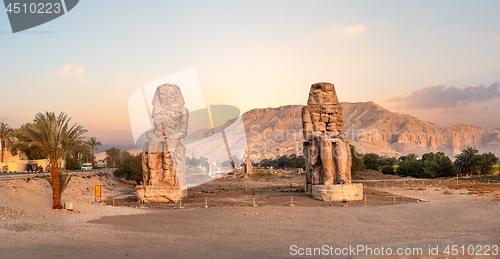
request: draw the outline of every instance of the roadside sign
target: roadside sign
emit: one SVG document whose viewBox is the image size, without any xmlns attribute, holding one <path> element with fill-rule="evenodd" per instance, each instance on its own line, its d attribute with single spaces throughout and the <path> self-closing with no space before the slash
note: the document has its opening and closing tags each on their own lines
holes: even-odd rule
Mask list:
<svg viewBox="0 0 500 259">
<path fill-rule="evenodd" d="M 100 204 L 101 200 L 101 185 L 96 185 L 95 188 L 95 202 L 99 202 Z"/>
</svg>

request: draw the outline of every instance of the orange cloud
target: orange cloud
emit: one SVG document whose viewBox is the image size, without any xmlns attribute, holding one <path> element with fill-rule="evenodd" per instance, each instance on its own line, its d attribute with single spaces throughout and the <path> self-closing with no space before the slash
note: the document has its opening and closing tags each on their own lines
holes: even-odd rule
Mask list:
<svg viewBox="0 0 500 259">
<path fill-rule="evenodd" d="M 350 26 L 345 28 L 345 31 L 349 33 L 360 33 L 364 31 L 365 30 L 364 25 L 360 24 L 356 24 L 358 25 Z"/>
<path fill-rule="evenodd" d="M 396 109 L 420 109 L 443 108 L 455 108 L 466 107 L 472 102 L 478 102 L 490 100 L 497 97 L 500 97 L 500 82 L 496 82 L 488 86 L 481 85 L 479 86 L 469 85 L 466 87 L 459 88 L 451 86 L 447 87 L 438 84 L 413 91 L 408 94 L 403 96 L 399 95 L 395 96 L 391 95 L 381 99 L 381 102 L 394 104 Z"/>
<path fill-rule="evenodd" d="M 84 74 L 82 73 L 86 70 L 81 66 L 76 66 L 74 70 L 75 74 Z"/>
<path fill-rule="evenodd" d="M 69 64 L 65 64 L 61 70 L 57 72 L 57 75 L 68 76 L 69 76 L 73 74 L 83 74 L 85 70 L 82 66 L 76 66 Z"/>
</svg>

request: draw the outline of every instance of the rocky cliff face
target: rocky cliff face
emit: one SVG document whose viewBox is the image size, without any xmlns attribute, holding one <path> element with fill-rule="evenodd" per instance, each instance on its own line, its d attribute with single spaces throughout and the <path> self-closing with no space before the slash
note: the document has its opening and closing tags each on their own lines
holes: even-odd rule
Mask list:
<svg viewBox="0 0 500 259">
<path fill-rule="evenodd" d="M 469 146 L 475 147 L 481 152 L 492 152 L 498 155 L 500 154 L 500 131 L 497 129 L 493 130 L 464 124 L 460 124 L 449 127 L 440 127 L 435 124 L 422 121 L 410 115 L 395 113 L 389 111 L 372 102 L 365 103 L 344 103 L 345 111 L 345 119 L 350 122 L 349 126 L 354 132 L 371 131 L 371 135 L 358 134 L 364 137 L 358 141 L 361 145 L 366 144 L 378 148 L 385 149 L 386 152 L 395 152 L 399 154 L 416 153 L 420 155 L 427 152 L 434 152 L 438 151 L 445 152 L 448 156 L 453 156 L 459 153 L 465 148 Z"/>
<path fill-rule="evenodd" d="M 433 123 L 422 121 L 410 115 L 392 112 L 372 102 L 361 102 L 359 103 L 340 103 L 344 111 L 344 119 L 345 131 L 351 144 L 358 147 L 358 151 L 372 152 L 384 155 L 402 155 L 410 153 L 421 155 L 425 153 L 441 151 L 450 156 L 454 156 L 469 146 L 475 147 L 481 152 L 491 152 L 500 157 L 500 128 L 490 129 L 463 124 L 456 125 L 449 127 L 440 127 Z M 253 109 L 242 115 L 244 122 L 249 149 L 263 153 L 282 148 L 301 150 L 303 141 L 301 115 L 301 105 L 289 105 L 276 108 Z M 206 132 L 196 132 L 200 135 L 210 134 Z"/>
</svg>

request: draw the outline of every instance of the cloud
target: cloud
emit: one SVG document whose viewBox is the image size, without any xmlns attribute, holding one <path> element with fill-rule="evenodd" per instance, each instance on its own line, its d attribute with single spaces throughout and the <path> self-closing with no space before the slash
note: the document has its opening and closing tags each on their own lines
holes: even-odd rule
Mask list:
<svg viewBox="0 0 500 259">
<path fill-rule="evenodd" d="M 356 24 L 358 25 L 350 26 L 345 28 L 345 31 L 349 33 L 360 33 L 364 31 L 365 30 L 364 25 L 360 24 Z"/>
<path fill-rule="evenodd" d="M 487 111 L 489 108 L 490 107 L 486 105 L 486 106 L 481 107 L 480 110 L 485 111 Z"/>
<path fill-rule="evenodd" d="M 84 74 L 82 73 L 86 70 L 81 66 L 76 66 L 74 70 L 75 74 Z"/>
<path fill-rule="evenodd" d="M 65 64 L 62 69 L 61 71 L 57 72 L 57 75 L 65 75 L 69 76 L 71 74 L 71 70 L 75 69 L 74 68 L 74 66 L 72 65 Z"/>
<path fill-rule="evenodd" d="M 0 116 L 0 121 L 6 122 L 7 121 L 12 121 L 12 119 L 8 117 L 2 116 Z"/>
<path fill-rule="evenodd" d="M 85 69 L 81 66 L 76 66 L 69 64 L 65 64 L 61 70 L 57 72 L 57 75 L 68 76 L 72 75 L 73 74 L 78 74 L 80 75 L 84 73 Z"/>
<path fill-rule="evenodd" d="M 462 115 L 467 113 L 470 112 L 470 108 L 460 107 L 458 108 L 446 108 L 438 111 L 438 114 L 443 115 L 454 115 L 452 116 Z"/>
<path fill-rule="evenodd" d="M 442 108 L 452 108 L 468 106 L 471 102 L 476 102 L 490 100 L 496 97 L 500 96 L 500 82 L 496 82 L 487 87 L 483 85 L 477 86 L 471 85 L 462 88 L 458 88 L 451 86 L 447 88 L 447 87 L 438 84 L 410 92 L 408 95 L 402 96 L 387 96 L 381 99 L 382 102 L 390 103 L 394 103 L 398 109 L 419 109 Z"/>
</svg>

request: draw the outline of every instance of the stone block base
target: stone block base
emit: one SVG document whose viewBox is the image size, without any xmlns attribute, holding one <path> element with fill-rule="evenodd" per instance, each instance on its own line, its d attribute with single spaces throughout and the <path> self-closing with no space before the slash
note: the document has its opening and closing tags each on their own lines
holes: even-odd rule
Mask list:
<svg viewBox="0 0 500 259">
<path fill-rule="evenodd" d="M 344 200 L 349 201 L 363 200 L 363 185 L 358 183 L 359 184 L 353 184 L 321 185 L 312 185 L 311 195 L 315 198 L 319 200 L 326 201 L 340 201 Z"/>
<path fill-rule="evenodd" d="M 138 201 L 142 201 L 147 203 L 158 202 L 173 202 L 177 203 L 181 199 L 187 196 L 187 188 L 182 189 L 178 186 L 157 186 L 141 185 L 137 185 L 136 189 Z"/>
</svg>

